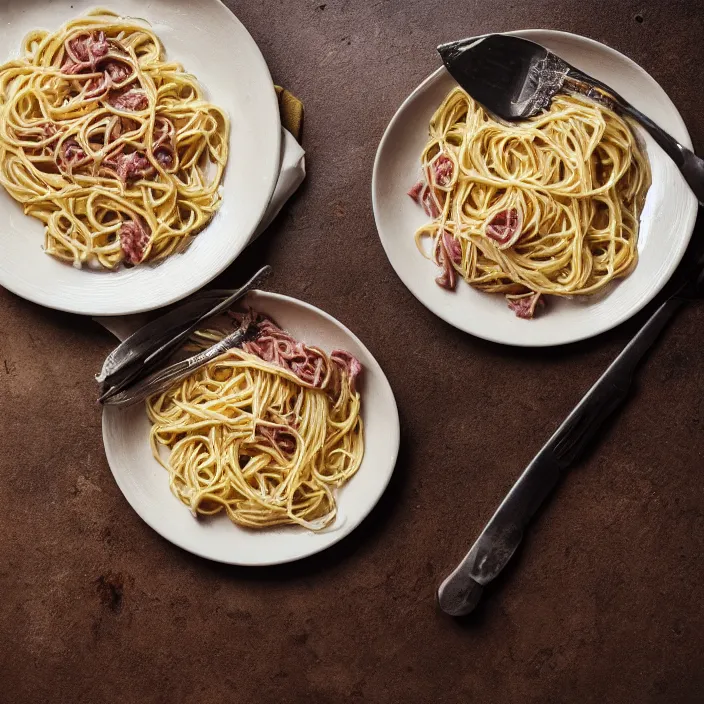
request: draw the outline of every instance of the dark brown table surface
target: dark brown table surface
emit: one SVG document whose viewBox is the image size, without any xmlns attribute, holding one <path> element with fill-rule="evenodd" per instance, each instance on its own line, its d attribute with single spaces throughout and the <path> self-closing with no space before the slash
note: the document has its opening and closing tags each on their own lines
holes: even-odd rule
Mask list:
<svg viewBox="0 0 704 704">
<path fill-rule="evenodd" d="M 271 287 L 322 307 L 356 332 L 382 365 L 396 394 L 402 422 L 402 449 L 391 486 L 369 519 L 340 545 L 303 563 L 263 570 L 233 568 L 206 562 L 169 544 L 138 519 L 114 483 L 104 456 L 93 375 L 115 341 L 91 320 L 46 310 L 0 290 L 0 400 L 3 416 L 0 444 L 0 703 L 213 702 L 522 702 L 700 702 L 704 696 L 704 305 L 691 305 L 672 325 L 641 371 L 631 401 L 600 436 L 594 451 L 572 471 L 530 529 L 519 557 L 470 619 L 458 623 L 435 610 L 434 593 L 439 582 L 458 561 L 524 465 L 631 335 L 641 317 L 595 340 L 555 350 L 513 350 L 480 341 L 443 323 L 416 301 L 394 274 L 377 237 L 370 200 L 371 167 L 382 132 L 403 98 L 439 64 L 434 45 L 463 35 L 530 27 L 558 28 L 596 38 L 628 54 L 655 76 L 681 111 L 697 149 L 704 152 L 704 5 L 701 0 L 602 2 L 595 0 L 349 2 L 228 2 L 258 42 L 275 79 L 300 96 L 306 107 L 307 182 L 269 231 L 221 280 L 234 283 L 266 261 L 276 269 Z"/>
</svg>

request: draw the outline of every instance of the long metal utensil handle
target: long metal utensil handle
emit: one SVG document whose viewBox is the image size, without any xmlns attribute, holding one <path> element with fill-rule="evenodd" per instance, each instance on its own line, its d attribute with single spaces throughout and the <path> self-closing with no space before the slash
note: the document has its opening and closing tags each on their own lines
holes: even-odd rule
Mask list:
<svg viewBox="0 0 704 704">
<path fill-rule="evenodd" d="M 567 76 L 574 79 L 592 84 L 607 95 L 613 98 L 620 109 L 642 125 L 679 168 L 687 183 L 697 198 L 700 204 L 704 205 L 704 160 L 695 155 L 691 150 L 681 144 L 646 115 L 641 112 L 611 88 L 601 81 L 571 66 Z"/>
<path fill-rule="evenodd" d="M 484 586 L 494 579 L 506 565 L 520 543 L 526 525 L 558 481 L 562 473 L 573 463 L 588 444 L 604 421 L 626 397 L 632 382 L 634 372 L 645 353 L 652 345 L 666 324 L 683 305 L 684 299 L 675 296 L 660 306 L 573 410 L 520 476 L 461 563 L 442 583 L 438 590 L 438 600 L 441 610 L 455 617 L 469 613 L 477 603 Z"/>
<path fill-rule="evenodd" d="M 241 298 L 247 293 L 261 284 L 264 280 L 270 276 L 272 270 L 269 265 L 266 265 L 258 271 L 241 287 L 231 295 L 211 309 L 173 338 L 165 343 L 149 355 L 145 360 L 145 365 L 176 348 L 183 342 L 204 323 L 231 307 L 235 302 Z"/>
</svg>

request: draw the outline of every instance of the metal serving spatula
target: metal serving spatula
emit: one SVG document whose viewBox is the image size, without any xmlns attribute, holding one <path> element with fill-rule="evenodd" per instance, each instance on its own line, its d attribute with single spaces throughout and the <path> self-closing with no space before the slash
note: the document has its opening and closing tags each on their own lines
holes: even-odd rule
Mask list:
<svg viewBox="0 0 704 704">
<path fill-rule="evenodd" d="M 438 50 L 448 71 L 461 87 L 488 110 L 503 119 L 513 121 L 534 116 L 548 107 L 557 92 L 577 92 L 603 103 L 623 115 L 631 117 L 644 127 L 678 167 L 700 203 L 704 205 L 704 161 L 676 140 L 607 85 L 571 65 L 542 46 L 519 37 L 497 34 L 476 38 L 471 38 L 440 45 Z"/>
</svg>

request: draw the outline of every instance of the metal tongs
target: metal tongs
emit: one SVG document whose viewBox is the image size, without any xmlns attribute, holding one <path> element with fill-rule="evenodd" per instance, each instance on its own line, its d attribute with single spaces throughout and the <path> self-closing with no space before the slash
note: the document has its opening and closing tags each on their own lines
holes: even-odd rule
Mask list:
<svg viewBox="0 0 704 704">
<path fill-rule="evenodd" d="M 145 400 L 150 396 L 160 393 L 188 376 L 194 371 L 232 348 L 240 345 L 249 337 L 254 326 L 253 317 L 247 316 L 239 328 L 208 348 L 188 358 L 173 364 L 146 377 L 142 378 L 125 390 L 110 396 L 104 403 L 107 405 L 122 406 L 132 405 Z"/>
<path fill-rule="evenodd" d="M 212 291 L 202 292 L 185 303 L 143 326 L 114 349 L 107 357 L 96 379 L 101 385 L 101 394 L 97 401 L 106 405 L 127 405 L 138 402 L 183 378 L 199 367 L 231 348 L 240 344 L 251 334 L 252 321 L 247 317 L 240 328 L 205 350 L 165 368 L 160 368 L 204 323 L 227 310 L 250 291 L 260 285 L 271 273 L 271 267 L 265 266 L 241 287 L 234 291 Z"/>
</svg>

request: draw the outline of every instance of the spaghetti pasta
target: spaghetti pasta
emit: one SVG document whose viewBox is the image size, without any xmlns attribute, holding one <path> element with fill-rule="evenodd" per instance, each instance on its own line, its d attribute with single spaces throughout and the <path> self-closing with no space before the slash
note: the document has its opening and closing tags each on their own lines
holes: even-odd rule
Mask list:
<svg viewBox="0 0 704 704">
<path fill-rule="evenodd" d="M 45 252 L 77 266 L 114 269 L 119 265 L 159 259 L 181 250 L 210 220 L 220 204 L 219 188 L 228 156 L 229 120 L 223 111 L 206 100 L 195 77 L 185 72 L 180 64 L 167 61 L 159 38 L 145 25 L 101 8 L 68 22 L 55 32 L 34 30 L 23 41 L 21 57 L 0 66 L 0 182 L 14 199 L 22 204 L 25 214 L 38 218 L 45 226 Z"/>
<path fill-rule="evenodd" d="M 612 111 L 576 95 L 556 96 L 547 112 L 519 124 L 505 124 L 494 119 L 460 87 L 451 92 L 430 120 L 430 137 L 421 157 L 423 177 L 409 192 L 433 220 L 417 230 L 416 241 L 422 252 L 424 240 L 431 240 L 430 256 L 443 270 L 436 283 L 448 289 L 455 289 L 457 273 L 478 290 L 505 294 L 518 317 L 531 317 L 541 295 L 573 296 L 595 294 L 613 280 L 628 274 L 636 264 L 639 217 L 650 182 L 649 165 L 628 124 Z"/>
<path fill-rule="evenodd" d="M 314 531 L 327 527 L 336 517 L 335 490 L 357 472 L 364 452 L 360 396 L 354 385 L 362 367 L 350 354 L 336 350 L 329 356 L 320 349 L 297 342 L 267 318 L 260 318 L 258 339 L 224 354 L 167 391 L 147 400 L 147 413 L 153 424 L 150 437 L 154 457 L 169 471 L 171 491 L 196 514 L 211 515 L 224 511 L 234 523 L 251 528 L 261 528 L 283 524 L 297 524 Z M 218 329 L 201 334 L 201 339 L 219 339 L 225 334 Z M 161 457 L 160 446 L 171 450 L 167 461 Z"/>
</svg>

